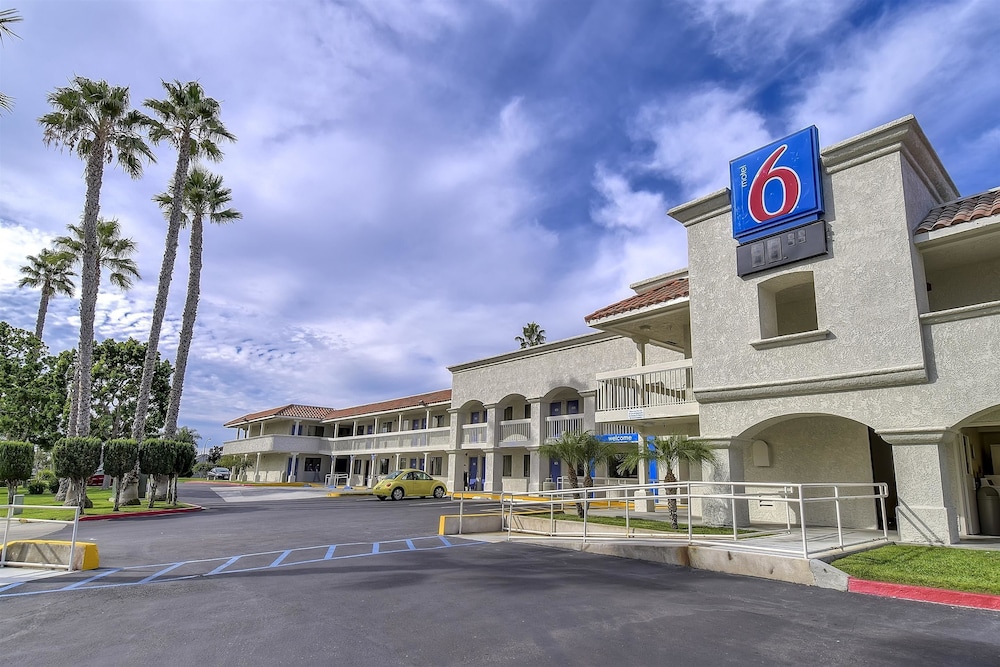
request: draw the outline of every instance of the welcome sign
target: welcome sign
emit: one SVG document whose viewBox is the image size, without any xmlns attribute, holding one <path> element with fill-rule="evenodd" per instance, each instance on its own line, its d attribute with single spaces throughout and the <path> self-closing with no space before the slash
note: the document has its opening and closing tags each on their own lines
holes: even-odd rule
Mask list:
<svg viewBox="0 0 1000 667">
<path fill-rule="evenodd" d="M 730 164 L 733 237 L 742 243 L 800 226 L 818 219 L 824 211 L 820 173 L 818 129 L 812 126 L 734 160 Z"/>
</svg>

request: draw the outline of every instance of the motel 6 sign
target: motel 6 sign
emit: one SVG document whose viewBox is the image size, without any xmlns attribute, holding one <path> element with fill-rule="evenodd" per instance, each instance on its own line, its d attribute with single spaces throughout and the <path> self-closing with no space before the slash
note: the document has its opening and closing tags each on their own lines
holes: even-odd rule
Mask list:
<svg viewBox="0 0 1000 667">
<path fill-rule="evenodd" d="M 800 226 L 818 219 L 823 212 L 823 204 L 817 127 L 812 126 L 730 162 L 733 230 L 733 237 L 741 243 Z"/>
</svg>

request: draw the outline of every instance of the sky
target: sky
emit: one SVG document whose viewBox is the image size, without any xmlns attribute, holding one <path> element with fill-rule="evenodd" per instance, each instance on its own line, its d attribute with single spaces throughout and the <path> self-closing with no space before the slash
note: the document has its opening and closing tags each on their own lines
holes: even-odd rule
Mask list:
<svg viewBox="0 0 1000 667">
<path fill-rule="evenodd" d="M 222 423 L 246 413 L 292 403 L 341 408 L 450 387 L 448 366 L 514 350 L 523 325 L 534 320 L 552 341 L 586 333 L 585 315 L 631 294 L 629 283 L 687 266 L 686 230 L 666 215 L 668 209 L 727 186 L 729 160 L 813 124 L 824 147 L 906 115 L 915 115 L 963 196 L 1000 186 L 999 2 L 995 0 L 661 0 L 0 0 L 0 9 L 15 7 L 24 19 L 0 46 L 0 90 L 16 99 L 13 111 L 0 115 L 0 320 L 33 331 L 40 293 L 17 287 L 20 266 L 81 217 L 85 192 L 82 160 L 43 143 L 38 118 L 48 111 L 47 95 L 77 75 L 129 87 L 133 106 L 164 95 L 161 81 L 198 81 L 221 106 L 221 119 L 238 140 L 223 146 L 224 160 L 203 165 L 223 177 L 243 220 L 206 229 L 201 301 L 179 422 L 200 431 L 204 448 L 235 437 Z M 96 337 L 147 341 L 166 228 L 152 197 L 166 189 L 177 155 L 163 144 L 138 181 L 107 165 L 101 197 L 101 216 L 117 218 L 135 243 L 142 280 L 126 294 L 103 284 L 98 303 Z M 53 353 L 77 346 L 79 301 L 61 296 L 50 304 L 44 339 Z M 183 232 L 160 347 L 165 358 L 174 358 L 186 284 L 187 235 Z"/>
</svg>

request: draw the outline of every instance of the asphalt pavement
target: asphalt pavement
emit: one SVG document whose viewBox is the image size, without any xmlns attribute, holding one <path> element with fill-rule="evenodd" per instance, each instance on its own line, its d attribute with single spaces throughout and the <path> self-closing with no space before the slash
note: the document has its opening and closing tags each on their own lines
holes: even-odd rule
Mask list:
<svg viewBox="0 0 1000 667">
<path fill-rule="evenodd" d="M 1000 663 L 1000 613 L 872 597 L 602 556 L 520 542 L 489 542 L 437 534 L 438 516 L 455 511 L 456 502 L 412 499 L 381 503 L 371 497 L 282 497 L 279 490 L 247 491 L 237 501 L 221 487 L 190 483 L 180 487 L 181 499 L 206 506 L 204 513 L 80 523 L 80 538 L 99 543 L 101 568 L 0 588 L 0 650 L 8 662 L 21 665 L 132 665 L 141 661 L 169 665 L 288 665 L 307 661 L 326 665 L 646 665 L 994 665 Z"/>
</svg>

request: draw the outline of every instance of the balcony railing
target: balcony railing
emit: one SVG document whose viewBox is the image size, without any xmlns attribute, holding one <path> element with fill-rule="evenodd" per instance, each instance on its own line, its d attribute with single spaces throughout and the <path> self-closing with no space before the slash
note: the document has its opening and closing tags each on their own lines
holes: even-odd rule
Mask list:
<svg viewBox="0 0 1000 667">
<path fill-rule="evenodd" d="M 597 411 L 625 410 L 676 405 L 696 402 L 692 390 L 693 384 L 692 361 L 689 359 L 678 362 L 647 366 L 602 374 L 598 375 Z"/>
<path fill-rule="evenodd" d="M 574 414 L 570 415 L 549 417 L 546 418 L 546 439 L 554 439 L 558 438 L 565 432 L 582 432 L 584 429 L 584 419 L 582 414 Z"/>
<path fill-rule="evenodd" d="M 487 424 L 467 424 L 462 426 L 462 444 L 473 444 L 486 443 L 487 428 Z"/>
<path fill-rule="evenodd" d="M 530 441 L 531 437 L 531 418 L 527 419 L 500 421 L 500 438 L 501 444 L 507 444 Z"/>
<path fill-rule="evenodd" d="M 449 427 L 442 428 L 417 430 L 330 439 L 326 439 L 327 448 L 331 454 L 346 454 L 392 450 L 435 449 L 449 449 Z"/>
</svg>

